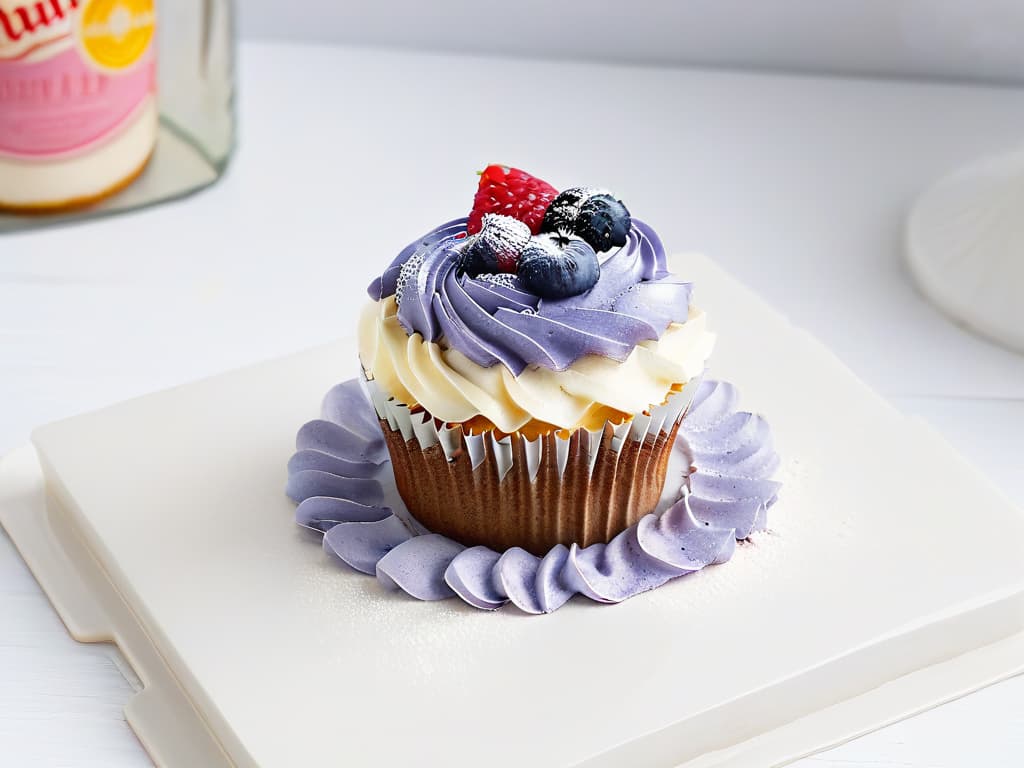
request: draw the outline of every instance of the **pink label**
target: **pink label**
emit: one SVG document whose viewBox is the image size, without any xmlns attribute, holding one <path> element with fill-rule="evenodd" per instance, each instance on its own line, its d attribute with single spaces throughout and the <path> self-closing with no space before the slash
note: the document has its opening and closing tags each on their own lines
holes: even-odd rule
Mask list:
<svg viewBox="0 0 1024 768">
<path fill-rule="evenodd" d="M 36 61 L 0 59 L 0 154 L 40 159 L 81 151 L 115 133 L 154 88 L 155 76 L 155 60 L 151 50 L 127 71 L 112 73 L 98 71 L 85 62 L 77 47 L 73 46 L 54 56 Z"/>
</svg>

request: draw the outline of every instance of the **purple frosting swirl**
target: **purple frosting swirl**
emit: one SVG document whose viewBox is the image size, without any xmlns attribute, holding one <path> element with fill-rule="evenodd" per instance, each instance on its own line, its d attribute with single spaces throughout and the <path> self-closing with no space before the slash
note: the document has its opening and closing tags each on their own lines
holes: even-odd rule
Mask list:
<svg viewBox="0 0 1024 768">
<path fill-rule="evenodd" d="M 640 341 L 658 339 L 671 322 L 686 322 L 692 285 L 674 278 L 667 270 L 664 247 L 654 230 L 634 218 L 626 245 L 605 256 L 598 284 L 585 294 L 560 300 L 543 300 L 528 292 L 516 276 L 503 276 L 500 282 L 483 277 L 473 278 L 458 272 L 460 236 L 465 233 L 466 218 L 445 223 L 405 248 L 367 291 L 375 301 L 395 294 L 400 282 L 404 285 L 397 317 L 408 334 L 420 333 L 426 341 L 444 341 L 482 367 L 503 363 L 515 376 L 531 365 L 562 371 L 583 355 L 596 354 L 623 361 Z"/>
<path fill-rule="evenodd" d="M 738 541 L 765 527 L 767 510 L 775 503 L 780 484 L 772 479 L 779 463 L 769 427 L 762 417 L 736 410 L 738 396 L 732 384 L 705 379 L 680 427 L 675 448 L 693 467 L 687 476 L 678 478 L 683 496 L 661 514 L 649 514 L 605 544 L 556 546 L 541 558 L 516 547 L 500 553 L 481 546 L 467 548 L 441 535 L 428 532 L 410 516 L 396 493 L 387 453 L 375 414 L 356 380 L 337 385 L 324 397 L 323 418 L 301 427 L 296 452 L 289 463 L 287 494 L 298 503 L 295 520 L 302 526 L 323 533 L 323 547 L 329 554 L 356 570 L 376 577 L 382 585 L 425 601 L 458 597 L 471 606 L 492 611 L 509 602 L 530 614 L 551 613 L 577 594 L 601 603 L 615 603 L 661 585 L 674 578 L 729 560 Z"/>
</svg>

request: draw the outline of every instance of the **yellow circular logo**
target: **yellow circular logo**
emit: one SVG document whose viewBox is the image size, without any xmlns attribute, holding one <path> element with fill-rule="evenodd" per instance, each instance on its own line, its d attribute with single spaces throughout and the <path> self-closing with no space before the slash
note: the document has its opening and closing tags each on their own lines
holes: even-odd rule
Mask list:
<svg viewBox="0 0 1024 768">
<path fill-rule="evenodd" d="M 81 47 L 88 59 L 100 69 L 117 71 L 127 69 L 139 61 L 149 48 L 155 32 L 154 0 L 86 0 L 79 12 L 79 38 Z"/>
</svg>

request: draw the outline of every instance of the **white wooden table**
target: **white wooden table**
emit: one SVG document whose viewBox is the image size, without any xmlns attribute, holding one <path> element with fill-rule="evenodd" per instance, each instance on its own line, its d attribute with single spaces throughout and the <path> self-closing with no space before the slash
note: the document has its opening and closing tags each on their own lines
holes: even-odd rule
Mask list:
<svg viewBox="0 0 1024 768">
<path fill-rule="evenodd" d="M 222 185 L 186 201 L 110 221 L 0 238 L 0 453 L 25 442 L 33 425 L 331 339 L 352 330 L 363 287 L 402 244 L 470 205 L 477 169 L 491 161 L 507 162 L 534 170 L 560 186 L 594 182 L 615 188 L 639 216 L 658 227 L 671 251 L 703 249 L 826 342 L 849 366 L 903 410 L 926 418 L 1024 508 L 1024 360 L 950 326 L 916 295 L 901 262 L 902 219 L 913 196 L 937 176 L 982 154 L 1013 147 L 1024 135 L 1024 93 L 1008 89 L 548 63 L 246 43 L 241 54 L 241 144 L 232 170 Z M 121 707 L 139 684 L 114 649 L 72 642 L 6 538 L 0 534 L 0 764 L 16 766 L 139 766 L 147 759 L 122 718 Z M 1024 764 L 1024 679 L 1017 678 L 800 763 L 801 767 L 999 768 Z"/>
</svg>

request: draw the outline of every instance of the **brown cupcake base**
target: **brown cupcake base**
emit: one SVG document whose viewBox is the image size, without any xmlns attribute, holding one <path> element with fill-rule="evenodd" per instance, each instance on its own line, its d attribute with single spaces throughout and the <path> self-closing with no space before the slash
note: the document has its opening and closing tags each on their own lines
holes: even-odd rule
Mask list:
<svg viewBox="0 0 1024 768">
<path fill-rule="evenodd" d="M 529 475 L 524 437 L 510 434 L 513 465 L 501 479 L 490 438 L 483 440 L 484 459 L 474 470 L 462 431 L 454 433 L 459 445 L 449 461 L 439 443 L 423 450 L 415 437 L 406 441 L 399 430 L 392 430 L 386 420 L 380 420 L 392 461 L 398 491 L 410 511 L 423 526 L 467 546 L 485 545 L 499 552 L 517 546 L 541 557 L 557 544 L 586 546 L 607 541 L 655 509 L 663 490 L 669 458 L 680 422 L 640 442 L 627 437 L 620 450 L 612 449 L 613 431 L 606 425 L 591 472 L 590 434 L 580 429 L 570 436 L 565 471 L 559 476 L 555 434 L 544 435 L 540 465 L 534 478 Z"/>
</svg>

